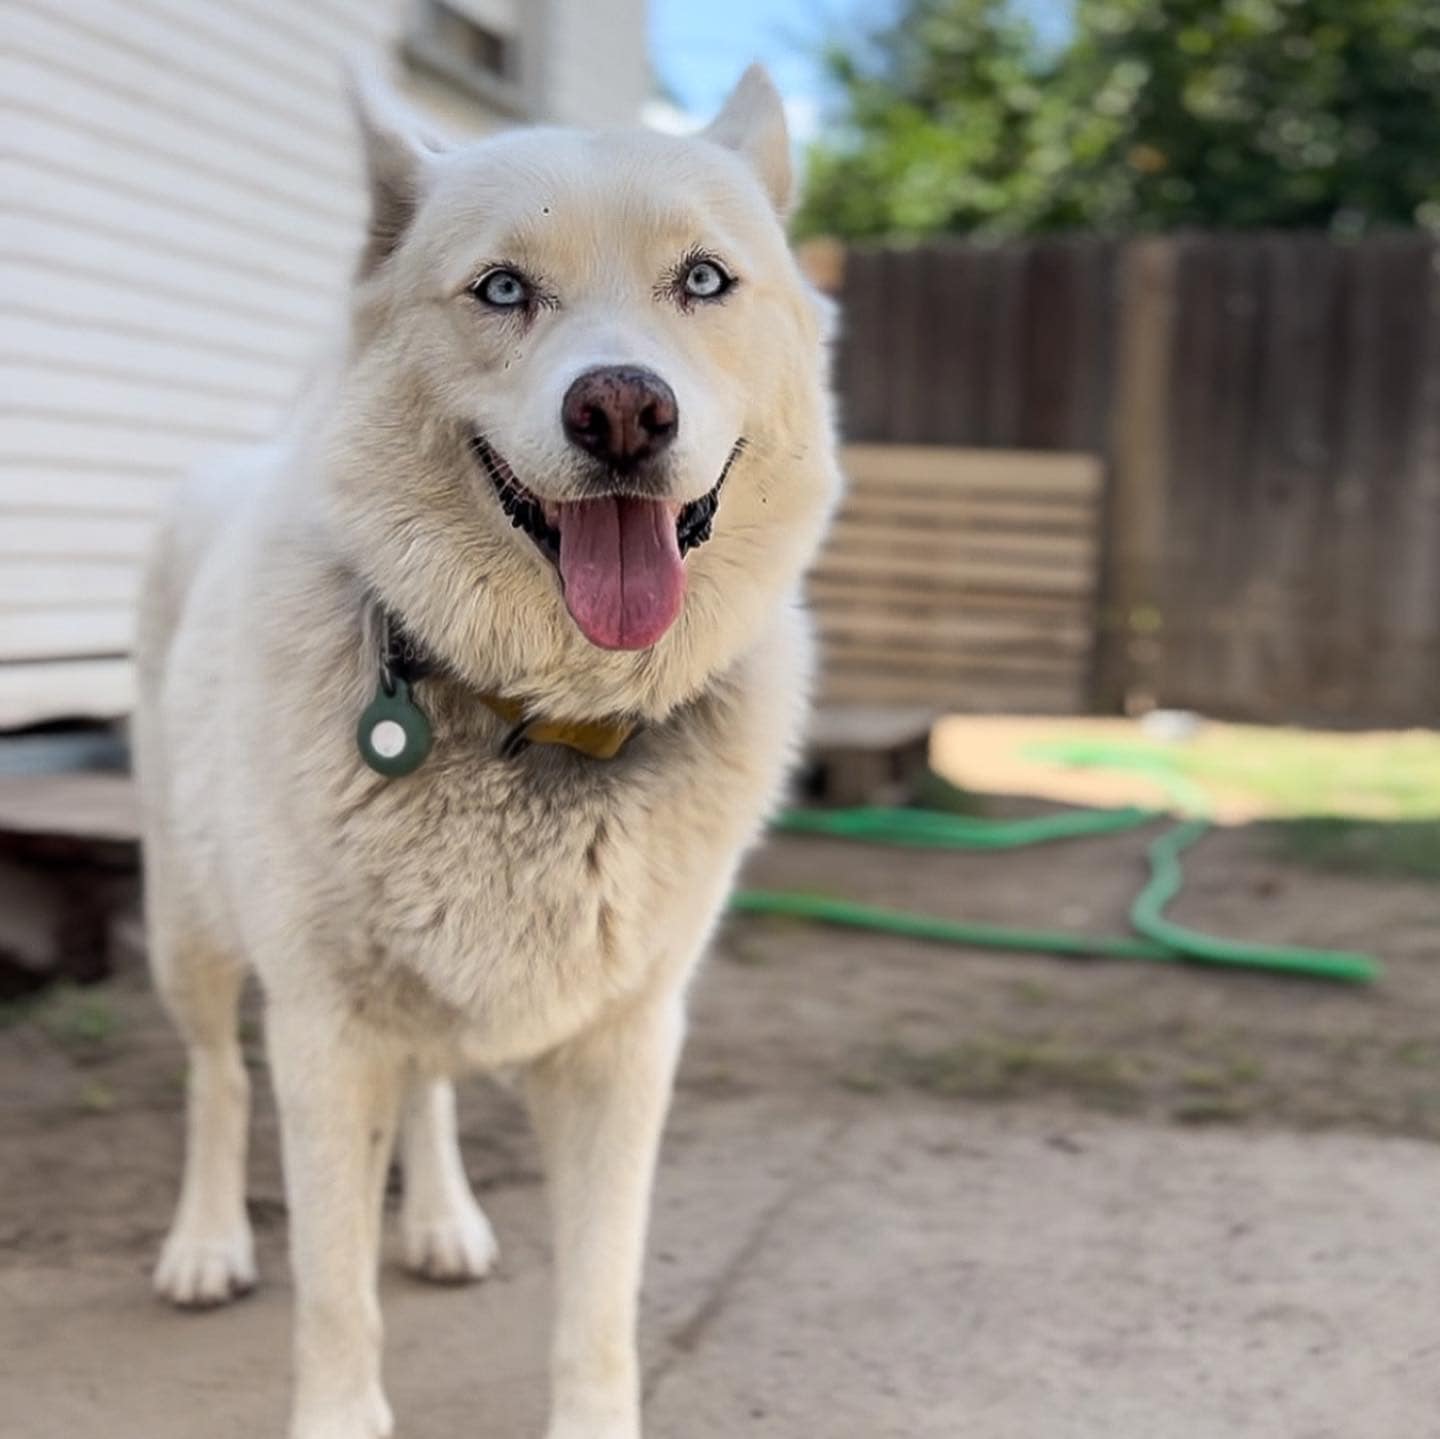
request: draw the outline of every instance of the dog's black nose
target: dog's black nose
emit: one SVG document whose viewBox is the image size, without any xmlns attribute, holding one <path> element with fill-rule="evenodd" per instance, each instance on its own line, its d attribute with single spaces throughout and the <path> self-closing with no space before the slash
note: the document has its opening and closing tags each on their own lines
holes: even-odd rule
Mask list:
<svg viewBox="0 0 1440 1439">
<path fill-rule="evenodd" d="M 580 375 L 571 385 L 562 404 L 562 422 L 569 441 L 615 470 L 627 470 L 661 453 L 674 438 L 678 428 L 678 405 L 672 389 L 660 376 L 645 368 L 624 366 L 597 367 Z"/>
</svg>

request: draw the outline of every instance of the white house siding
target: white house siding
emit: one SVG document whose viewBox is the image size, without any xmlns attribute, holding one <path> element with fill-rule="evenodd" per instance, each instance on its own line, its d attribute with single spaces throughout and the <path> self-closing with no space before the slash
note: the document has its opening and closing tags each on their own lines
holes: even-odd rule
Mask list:
<svg viewBox="0 0 1440 1439">
<path fill-rule="evenodd" d="M 270 433 L 339 305 L 363 220 L 356 151 L 339 89 L 339 57 L 377 48 L 392 52 L 412 17 L 413 0 L 5 0 L 0 20 L 0 728 L 64 714 L 118 715 L 129 708 L 132 608 L 138 567 L 157 507 L 182 473 L 202 457 Z M 524 96 L 536 113 L 582 123 L 635 117 L 644 95 L 643 0 L 453 0 L 489 25 L 522 27 L 516 41 L 545 53 L 527 56 Z M 453 131 L 490 129 L 506 120 L 464 92 L 417 70 L 407 81 L 412 99 Z"/>
</svg>

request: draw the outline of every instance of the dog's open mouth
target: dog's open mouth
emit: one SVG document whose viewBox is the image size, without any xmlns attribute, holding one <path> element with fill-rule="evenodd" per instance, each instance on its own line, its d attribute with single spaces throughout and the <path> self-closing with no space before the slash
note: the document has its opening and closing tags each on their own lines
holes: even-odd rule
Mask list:
<svg viewBox="0 0 1440 1439">
<path fill-rule="evenodd" d="M 571 616 L 592 644 L 609 649 L 642 649 L 654 644 L 677 618 L 684 598 L 683 554 L 710 539 L 721 489 L 745 442 L 738 439 L 711 491 L 689 503 L 617 493 L 567 502 L 545 500 L 522 485 L 507 462 L 483 436 L 475 435 L 471 444 L 512 526 L 525 532 L 559 571 L 564 597 Z"/>
</svg>

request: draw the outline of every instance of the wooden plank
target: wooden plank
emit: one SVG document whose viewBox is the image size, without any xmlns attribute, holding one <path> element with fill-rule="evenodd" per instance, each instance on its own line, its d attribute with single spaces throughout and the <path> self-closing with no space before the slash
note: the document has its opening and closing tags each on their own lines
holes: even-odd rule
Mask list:
<svg viewBox="0 0 1440 1439">
<path fill-rule="evenodd" d="M 1070 411 L 1060 447 L 1072 451 L 1106 455 L 1110 453 L 1112 415 L 1118 371 L 1117 348 L 1121 313 L 1118 292 L 1122 246 L 1116 239 L 1087 236 L 1072 240 L 1073 262 L 1081 279 L 1077 299 L 1077 342 L 1071 360 L 1074 373 L 1070 388 Z"/>
<path fill-rule="evenodd" d="M 1011 676 L 1078 684 L 1083 681 L 1089 656 L 1087 649 L 1065 651 L 1037 646 L 941 645 L 915 640 L 907 644 L 888 634 L 875 638 L 857 638 L 824 632 L 821 649 L 826 671 L 857 670 L 885 674 L 927 675 L 942 680 L 960 675 Z"/>
<path fill-rule="evenodd" d="M 963 584 L 937 590 L 935 586 L 916 586 L 904 579 L 893 580 L 884 575 L 855 575 L 814 571 L 807 581 L 807 591 L 817 606 L 885 607 L 894 613 L 930 613 L 941 606 L 955 613 L 1002 615 L 1036 614 L 1051 617 L 1071 617 L 1085 613 L 1070 592 L 1041 592 L 1030 589 L 1009 589 Z"/>
<path fill-rule="evenodd" d="M 1058 500 L 1095 500 L 1102 490 L 1103 470 L 1100 461 L 1092 456 L 1019 451 L 967 451 L 938 446 L 850 444 L 843 449 L 842 465 L 855 484 L 903 487 L 931 487 L 949 492 L 967 491 L 1001 498 L 1011 496 L 1052 497 Z"/>
<path fill-rule="evenodd" d="M 1251 528 L 1262 548 L 1263 579 L 1252 584 L 1251 614 L 1268 614 L 1290 637 L 1290 642 L 1250 650 L 1267 670 L 1266 692 L 1278 700 L 1333 691 L 1340 676 L 1331 662 L 1329 636 L 1317 613 L 1328 585 L 1314 564 L 1317 520 L 1327 481 L 1334 414 L 1326 393 L 1329 356 L 1325 345 L 1335 293 L 1337 248 L 1320 237 L 1266 236 L 1259 241 L 1268 307 L 1261 348 L 1260 409 L 1255 431 L 1256 493 Z"/>
<path fill-rule="evenodd" d="M 1173 240 L 1141 240 L 1127 247 L 1119 278 L 1118 350 L 1109 437 L 1110 481 L 1106 495 L 1105 541 L 1097 657 L 1096 701 L 1100 710 L 1118 712 L 1152 703 L 1157 690 L 1159 650 L 1153 633 L 1161 611 L 1171 361 L 1173 352 L 1176 252 Z"/>
<path fill-rule="evenodd" d="M 855 674 L 837 670 L 826 673 L 821 690 L 822 703 L 933 705 L 955 713 L 1073 714 L 1080 694 L 1074 685 L 1019 680 L 1013 676 L 936 681 L 933 677 L 894 676 L 867 670 Z"/>
<path fill-rule="evenodd" d="M 932 247 L 920 246 L 910 250 L 888 252 L 885 276 L 888 299 L 888 341 L 883 352 L 886 371 L 889 419 L 888 436 L 893 441 L 917 443 L 934 442 L 936 408 L 932 382 L 936 354 L 941 338 L 936 332 L 930 309 L 930 294 L 936 262 Z"/>
<path fill-rule="evenodd" d="M 1093 504 L 1056 503 L 1052 500 L 999 500 L 971 494 L 946 494 L 941 491 L 877 490 L 867 486 L 850 490 L 835 519 L 838 525 L 847 521 L 860 524 L 883 523 L 915 529 L 950 529 L 999 534 L 1053 534 L 1093 538 L 1100 524 Z"/>
<path fill-rule="evenodd" d="M 1008 530 L 982 535 L 971 533 L 967 527 L 949 533 L 933 521 L 929 527 L 843 518 L 833 527 L 826 551 L 838 555 L 872 552 L 891 556 L 900 562 L 963 563 L 970 560 L 1004 561 L 1018 564 L 1051 562 L 1092 567 L 1098 550 L 1094 535 L 1029 533 L 1023 530 Z"/>
<path fill-rule="evenodd" d="M 1027 449 L 1061 449 L 1070 442 L 1080 338 L 1080 276 L 1074 262 L 1079 252 L 1072 242 L 1042 239 L 1026 249 L 1021 303 L 1019 308 L 1017 353 L 1020 393 L 1014 424 L 1013 443 Z"/>
<path fill-rule="evenodd" d="M 940 556 L 929 562 L 915 561 L 902 566 L 885 554 L 849 554 L 833 556 L 823 553 L 814 571 L 818 576 L 862 584 L 871 583 L 903 590 L 961 596 L 976 589 L 1002 593 L 1010 590 L 1077 597 L 1091 595 L 1096 581 L 1092 570 L 1084 566 L 1058 566 L 1042 562 L 1027 564 L 992 562 L 966 558 L 951 562 Z"/>
<path fill-rule="evenodd" d="M 934 422 L 933 440 L 948 445 L 975 445 L 982 439 L 983 379 L 987 366 L 984 335 L 980 327 L 981 291 L 972 245 L 949 243 L 936 249 L 929 324 L 937 339 L 929 386 Z"/>
<path fill-rule="evenodd" d="M 992 650 L 1057 654 L 1083 658 L 1088 654 L 1091 640 L 1090 628 L 1079 619 L 1038 615 L 985 619 L 947 607 L 912 615 L 865 607 L 849 609 L 829 606 L 817 616 L 822 634 L 837 641 L 850 638 L 888 641 L 898 646 L 921 645 L 939 649 L 962 647 L 967 653 L 982 654 Z"/>
<path fill-rule="evenodd" d="M 1440 712 L 1440 566 L 1434 559 L 1440 552 L 1440 268 L 1433 256 L 1424 290 L 1424 331 L 1419 353 L 1420 414 L 1412 457 L 1412 503 L 1407 529 L 1411 558 L 1400 587 L 1403 633 L 1416 649 L 1430 649 L 1435 661 L 1408 666 L 1413 677 L 1400 723 L 1434 725 Z"/>
<path fill-rule="evenodd" d="M 989 313 L 990 345 L 987 384 L 984 444 L 1011 449 L 1021 448 L 1025 399 L 1023 391 L 1021 336 L 1025 310 L 1025 272 L 1030 247 L 1022 244 L 1011 244 L 982 251 Z"/>
<path fill-rule="evenodd" d="M 883 252 L 864 248 L 851 251 L 846 258 L 843 323 L 841 329 L 837 370 L 844 397 L 840 412 L 846 438 L 853 440 L 882 441 L 889 435 L 884 347 L 887 321 Z"/>
<path fill-rule="evenodd" d="M 1425 576 L 1433 575 L 1440 557 L 1416 543 L 1424 531 L 1417 526 L 1423 506 L 1420 463 L 1422 418 L 1428 339 L 1428 299 L 1434 265 L 1432 244 L 1421 237 L 1394 235 L 1376 241 L 1373 254 L 1379 271 L 1378 306 L 1387 341 L 1379 369 L 1382 445 L 1369 486 L 1372 549 L 1366 568 L 1366 599 L 1373 633 L 1381 645 L 1440 637 L 1440 614 L 1412 600 L 1426 594 Z M 1388 666 L 1368 676 L 1374 702 L 1386 713 L 1417 713 L 1419 693 L 1429 689 L 1429 678 Z M 1432 709 L 1421 722 L 1435 724 L 1438 718 Z"/>
<path fill-rule="evenodd" d="M 1195 652 L 1168 642 L 1172 624 L 1194 612 L 1200 597 L 1194 590 L 1195 571 L 1205 558 L 1195 538 L 1206 534 L 1206 550 L 1216 542 L 1207 527 L 1210 522 L 1206 492 L 1207 477 L 1214 466 L 1213 377 L 1218 366 L 1221 298 L 1213 252 L 1199 236 L 1187 235 L 1177 240 L 1177 299 L 1174 358 L 1170 377 L 1169 424 L 1163 575 L 1161 602 L 1166 641 L 1160 655 L 1157 687 L 1161 703 L 1183 704 L 1179 696 L 1192 693 Z M 1213 706 L 1208 700 L 1202 708 L 1211 713 Z"/>
<path fill-rule="evenodd" d="M 1030 653 L 1011 648 L 991 649 L 978 653 L 967 649 L 943 650 L 931 645 L 903 646 L 889 637 L 877 640 L 828 636 L 822 650 L 829 670 L 862 668 L 880 673 L 945 676 L 1018 674 L 1043 679 L 1075 679 L 1083 672 L 1084 656 Z"/>
<path fill-rule="evenodd" d="M 1271 294 L 1264 281 L 1261 253 L 1251 237 L 1225 237 L 1221 247 L 1225 269 L 1224 319 L 1225 355 L 1222 374 L 1215 378 L 1223 401 L 1219 431 L 1224 443 L 1219 472 L 1211 477 L 1211 497 L 1216 506 L 1210 533 L 1220 550 L 1207 569 L 1214 604 L 1270 606 L 1274 603 L 1273 577 L 1267 563 L 1259 503 L 1262 487 L 1261 416 L 1265 390 L 1265 345 L 1272 321 Z M 1223 701 L 1270 685 L 1279 688 L 1282 656 L 1218 645 L 1214 651 L 1219 673 L 1217 692 Z M 1224 584 L 1223 597 L 1214 587 Z"/>
</svg>

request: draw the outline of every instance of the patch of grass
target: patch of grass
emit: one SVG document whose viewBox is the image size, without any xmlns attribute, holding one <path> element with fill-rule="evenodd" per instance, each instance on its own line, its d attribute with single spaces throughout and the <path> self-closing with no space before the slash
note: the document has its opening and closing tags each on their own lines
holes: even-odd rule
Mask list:
<svg viewBox="0 0 1440 1439">
<path fill-rule="evenodd" d="M 1440 734 L 1421 731 L 1383 734 L 1349 735 L 1244 726 L 1207 726 L 1192 744 L 1170 749 L 1178 769 L 1198 781 L 1212 780 L 1258 797 L 1276 814 L 1364 816 L 1379 819 L 1415 819 L 1440 817 Z"/>
<path fill-rule="evenodd" d="M 765 944 L 733 927 L 726 934 L 723 941 L 716 947 L 719 955 L 730 962 L 743 967 L 763 967 L 771 962 L 772 954 Z"/>
<path fill-rule="evenodd" d="M 891 1043 L 880 1054 L 876 1074 L 941 1097 L 996 1099 L 1043 1092 L 1071 1092 L 1108 1107 L 1128 1107 L 1141 1096 L 1143 1084 L 1142 1066 L 1129 1056 L 1083 1050 L 1054 1040 L 982 1039 L 926 1050 Z"/>
<path fill-rule="evenodd" d="M 1241 1097 L 1232 1095 L 1214 1095 L 1182 1099 L 1171 1107 L 1170 1115 L 1176 1122 L 1195 1125 L 1222 1123 L 1239 1123 L 1249 1118 L 1255 1112 L 1253 1103 Z"/>
<path fill-rule="evenodd" d="M 1051 988 L 1043 982 L 1028 978 L 1021 978 L 1010 983 L 1010 991 L 1017 1002 L 1031 1006 L 1037 1006 L 1046 1003 L 1052 996 Z"/>
<path fill-rule="evenodd" d="M 1203 1060 L 1181 1071 L 1177 1077 L 1181 1093 L 1169 1107 L 1170 1117 L 1177 1122 L 1189 1124 L 1240 1122 L 1256 1113 L 1262 1098 L 1257 1086 L 1264 1076 L 1263 1064 L 1249 1054 L 1233 1052 L 1227 1043 L 1205 1046 Z"/>
<path fill-rule="evenodd" d="M 40 1004 L 40 996 L 28 995 L 22 998 L 0 1002 L 0 1030 L 11 1028 L 21 1024 L 33 1018 Z"/>
<path fill-rule="evenodd" d="M 34 1010 L 34 1018 L 44 1032 L 60 1046 L 73 1054 L 81 1054 L 101 1048 L 114 1038 L 120 1026 L 118 1017 L 105 995 L 68 985 L 55 987 Z"/>
<path fill-rule="evenodd" d="M 1394 1054 L 1396 1061 L 1408 1067 L 1417 1068 L 1428 1068 L 1440 1064 L 1440 1042 L 1415 1039 L 1404 1041 L 1395 1047 Z"/>
<path fill-rule="evenodd" d="M 1405 877 L 1440 878 L 1440 819 L 1381 822 L 1339 818 L 1309 818 L 1265 825 L 1278 856 L 1328 871 L 1380 877 Z"/>
<path fill-rule="evenodd" d="M 77 1100 L 81 1108 L 89 1112 L 99 1114 L 112 1112 L 117 1102 L 114 1091 L 107 1085 L 97 1080 L 92 1080 L 82 1085 L 77 1095 Z"/>
<path fill-rule="evenodd" d="M 1069 753 L 1091 751 L 1090 759 L 1077 761 L 1142 773 L 1151 772 L 1158 801 L 1166 795 L 1163 774 L 1168 771 L 1182 785 L 1190 783 L 1216 797 L 1242 798 L 1253 817 L 1290 818 L 1330 816 L 1381 821 L 1415 821 L 1440 819 L 1440 733 L 1428 731 L 1339 734 L 1287 728 L 1204 723 L 1193 738 L 1179 743 L 1137 735 L 1109 741 L 1071 743 L 1061 736 L 1030 748 L 1036 758 L 1065 758 Z"/>
</svg>

